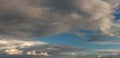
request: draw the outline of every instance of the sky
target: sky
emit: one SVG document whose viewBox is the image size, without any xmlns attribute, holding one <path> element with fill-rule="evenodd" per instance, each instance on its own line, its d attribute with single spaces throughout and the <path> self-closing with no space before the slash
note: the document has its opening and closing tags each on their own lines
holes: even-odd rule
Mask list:
<svg viewBox="0 0 120 58">
<path fill-rule="evenodd" d="M 97 58 L 101 57 L 102 58 L 119 58 L 120 56 L 120 6 L 120 0 L 0 0 L 0 58 L 4 57 L 5 58 L 37 58 L 41 57 L 46 58 L 71 58 L 69 57 L 76 58 L 93 58 L 91 57 Z"/>
</svg>

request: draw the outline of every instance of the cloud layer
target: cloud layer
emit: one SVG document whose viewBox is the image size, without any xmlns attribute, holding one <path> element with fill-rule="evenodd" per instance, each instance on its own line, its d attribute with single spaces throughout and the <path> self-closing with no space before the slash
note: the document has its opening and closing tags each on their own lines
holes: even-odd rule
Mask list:
<svg viewBox="0 0 120 58">
<path fill-rule="evenodd" d="M 64 32 L 68 32 L 75 29 L 79 29 L 94 30 L 99 30 L 101 31 L 97 33 L 98 37 L 100 35 L 112 36 L 119 37 L 120 33 L 120 24 L 118 23 L 113 23 L 114 16 L 112 15 L 115 11 L 114 12 L 114 7 L 118 4 L 119 0 L 111 1 L 113 0 L 90 0 L 92 1 L 84 0 L 47 0 L 10 0 L 4 0 L 0 1 L 0 35 L 8 35 L 24 37 L 44 36 L 48 36 L 58 34 Z"/>
</svg>

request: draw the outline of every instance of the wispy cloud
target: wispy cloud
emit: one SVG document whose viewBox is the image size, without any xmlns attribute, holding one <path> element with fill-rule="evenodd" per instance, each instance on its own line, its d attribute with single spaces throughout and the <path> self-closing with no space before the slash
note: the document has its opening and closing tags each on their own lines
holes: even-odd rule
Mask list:
<svg viewBox="0 0 120 58">
<path fill-rule="evenodd" d="M 118 41 L 111 41 L 107 40 L 109 41 L 97 41 L 92 43 L 103 45 L 119 45 L 120 43 L 119 39 Z"/>
<path fill-rule="evenodd" d="M 111 54 L 115 55 L 119 55 L 120 51 L 119 49 L 104 49 L 102 50 L 96 50 L 96 52 L 103 53 L 108 53 L 108 55 Z"/>
</svg>

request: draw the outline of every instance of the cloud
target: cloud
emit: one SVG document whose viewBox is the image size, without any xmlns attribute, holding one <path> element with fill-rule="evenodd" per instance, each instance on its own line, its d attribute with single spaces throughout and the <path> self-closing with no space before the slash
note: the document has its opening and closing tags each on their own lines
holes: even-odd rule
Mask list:
<svg viewBox="0 0 120 58">
<path fill-rule="evenodd" d="M 50 45 L 45 42 L 39 41 L 29 41 L 15 40 L 0 40 L 0 55 L 14 55 L 12 56 L 16 55 L 20 55 L 33 56 L 53 56 L 62 55 L 62 53 L 69 52 L 74 52 L 79 51 L 84 49 L 75 48 L 70 46 L 60 46 Z"/>
<path fill-rule="evenodd" d="M 120 49 L 104 49 L 102 50 L 96 50 L 97 52 L 104 53 L 120 53 L 119 50 Z"/>
<path fill-rule="evenodd" d="M 5 53 L 9 55 L 20 55 L 24 52 L 23 51 L 15 49 L 11 49 L 9 50 L 5 50 Z"/>
<path fill-rule="evenodd" d="M 99 50 L 93 50 L 96 52 L 104 54 L 101 56 L 104 58 L 111 58 L 109 57 L 113 58 L 117 57 L 118 58 L 120 54 L 119 50 L 120 52 L 120 49 L 99 49 L 101 50 L 97 49 Z"/>
<path fill-rule="evenodd" d="M 114 6 L 117 6 L 119 4 L 120 0 L 102 0 L 107 2 Z"/>
<path fill-rule="evenodd" d="M 38 41 L 28 41 L 16 40 L 0 40 L 0 47 L 1 45 L 0 49 L 10 49 L 21 48 L 30 47 L 36 45 L 46 45 L 47 43 L 40 41 L 42 42 Z"/>
<path fill-rule="evenodd" d="M 114 15 L 113 16 L 115 6 L 113 5 L 118 5 L 119 0 L 114 0 L 116 1 L 110 0 L 90 0 L 92 1 L 84 0 L 47 0 L 25 0 L 27 1 L 21 0 L 3 0 L 5 1 L 0 1 L 0 33 L 1 31 L 0 35 L 6 35 L 20 37 L 29 37 L 44 36 L 48 36 L 58 34 L 64 32 L 70 32 L 71 30 L 78 29 L 82 29 L 94 31 L 96 30 L 100 30 L 101 31 L 97 33 L 98 37 L 99 35 L 102 37 L 101 35 L 117 37 L 119 37 L 120 32 L 120 24 L 118 23 L 113 23 Z"/>
<path fill-rule="evenodd" d="M 95 44 L 106 45 L 119 45 L 120 43 L 119 41 L 98 41 L 100 42 L 96 41 L 98 42 L 94 42 Z"/>
</svg>

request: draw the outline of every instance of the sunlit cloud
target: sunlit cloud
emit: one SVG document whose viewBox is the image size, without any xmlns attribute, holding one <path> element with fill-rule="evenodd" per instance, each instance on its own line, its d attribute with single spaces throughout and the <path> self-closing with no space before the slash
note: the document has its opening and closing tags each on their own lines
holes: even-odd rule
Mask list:
<svg viewBox="0 0 120 58">
<path fill-rule="evenodd" d="M 51 56 L 62 55 L 62 53 L 67 52 L 71 52 L 80 51 L 84 49 L 75 48 L 70 46 L 61 46 L 49 45 L 48 43 L 40 41 L 29 41 L 15 40 L 0 40 L 0 55 L 25 55 L 32 56 L 30 55 L 35 56 Z"/>
<path fill-rule="evenodd" d="M 30 47 L 36 45 L 44 45 L 48 43 L 37 41 L 26 41 L 14 40 L 0 40 L 0 47 L 1 45 L 0 49 L 10 49 L 14 48 L 12 49 L 17 48 L 21 48 Z"/>
</svg>

